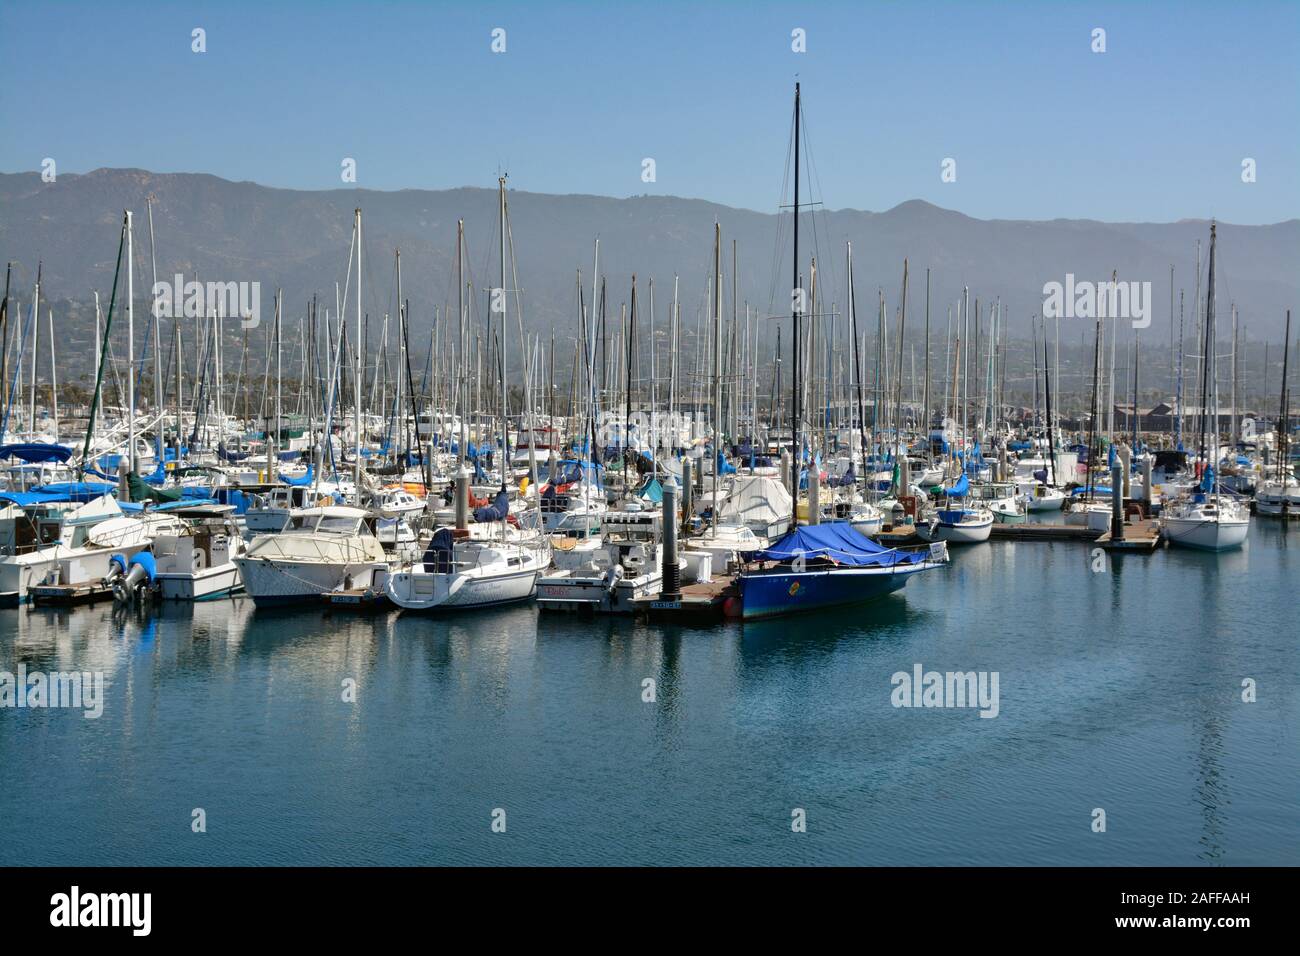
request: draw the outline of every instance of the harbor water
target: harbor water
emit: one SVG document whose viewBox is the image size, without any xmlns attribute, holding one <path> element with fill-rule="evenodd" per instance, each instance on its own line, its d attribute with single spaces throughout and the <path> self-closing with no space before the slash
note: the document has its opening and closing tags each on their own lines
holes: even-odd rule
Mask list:
<svg viewBox="0 0 1300 956">
<path fill-rule="evenodd" d="M 952 550 L 951 567 L 916 577 L 900 594 L 846 612 L 693 628 L 543 614 L 530 605 L 437 617 L 295 609 L 256 612 L 247 598 L 118 613 L 108 604 L 64 610 L 0 610 L 0 670 L 103 672 L 103 715 L 89 720 L 81 710 L 0 707 L 0 865 L 413 864 L 981 864 L 1116 865 L 1293 864 L 1300 860 L 1300 633 L 1296 613 L 1300 531 L 1254 519 L 1246 548 L 1218 556 L 1174 549 L 1099 560 L 1080 542 L 997 542 Z M 982 718 L 978 707 L 895 707 L 893 674 L 922 670 L 997 673 L 997 716 Z"/>
</svg>

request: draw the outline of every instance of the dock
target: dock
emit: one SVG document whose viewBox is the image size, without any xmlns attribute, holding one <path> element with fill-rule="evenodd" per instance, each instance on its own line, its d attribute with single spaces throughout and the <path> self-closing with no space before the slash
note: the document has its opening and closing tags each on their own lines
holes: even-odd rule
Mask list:
<svg viewBox="0 0 1300 956">
<path fill-rule="evenodd" d="M 658 594 L 634 599 L 634 613 L 654 621 L 688 623 L 710 623 L 723 620 L 726 615 L 726 606 L 729 599 L 740 599 L 732 577 L 716 577 L 711 582 L 682 585 L 679 600 L 663 601 Z"/>
<path fill-rule="evenodd" d="M 322 598 L 329 609 L 365 612 L 387 611 L 395 607 L 384 593 L 370 588 L 353 588 L 322 593 Z"/>
<path fill-rule="evenodd" d="M 1014 523 L 995 523 L 991 528 L 990 538 L 994 540 L 1037 541 L 1083 541 L 1090 542 L 1098 539 L 1101 532 L 1083 525 L 1051 524 L 1034 522 Z"/>
<path fill-rule="evenodd" d="M 29 589 L 31 604 L 38 606 L 71 606 L 94 603 L 101 600 L 114 600 L 112 585 L 105 585 L 101 580 L 74 585 L 66 584 L 36 585 Z"/>
<path fill-rule="evenodd" d="M 1124 522 L 1122 539 L 1113 539 L 1110 531 L 1105 532 L 1097 540 L 1098 545 L 1109 551 L 1136 553 L 1152 553 L 1163 545 L 1158 520 L 1147 518 L 1134 518 Z"/>
<path fill-rule="evenodd" d="M 903 525 L 891 529 L 883 530 L 872 536 L 881 545 L 887 547 L 897 547 L 915 544 L 923 543 L 916 530 L 916 525 Z"/>
</svg>

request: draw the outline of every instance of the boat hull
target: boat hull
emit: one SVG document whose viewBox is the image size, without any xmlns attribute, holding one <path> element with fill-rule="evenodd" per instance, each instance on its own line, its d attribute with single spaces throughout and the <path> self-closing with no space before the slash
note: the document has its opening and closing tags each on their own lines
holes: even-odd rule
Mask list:
<svg viewBox="0 0 1300 956">
<path fill-rule="evenodd" d="M 406 611 L 437 611 L 489 607 L 529 600 L 535 593 L 539 569 L 531 568 L 500 575 L 477 576 L 464 572 L 445 574 L 422 572 L 408 572 L 390 575 L 385 592 L 391 602 Z"/>
<path fill-rule="evenodd" d="M 273 606 L 318 601 L 323 594 L 338 590 L 370 587 L 377 571 L 387 570 L 387 563 L 369 562 L 341 564 L 242 557 L 235 559 L 246 592 L 258 606 Z"/>
<path fill-rule="evenodd" d="M 927 563 L 889 568 L 856 568 L 844 567 L 831 570 L 808 572 L 760 572 L 740 575 L 738 582 L 740 593 L 740 617 L 744 620 L 754 620 L 816 610 L 845 607 L 873 601 L 903 588 L 911 576 L 932 566 Z"/>
<path fill-rule="evenodd" d="M 933 542 L 941 541 L 956 544 L 971 544 L 989 541 L 994 521 L 991 517 L 978 522 L 969 522 L 953 523 L 937 522 L 932 526 L 918 525 L 918 533 L 923 539 Z"/>
<path fill-rule="evenodd" d="M 188 574 L 171 574 L 161 573 L 156 576 L 159 598 L 163 600 L 190 601 L 215 600 L 229 595 L 242 587 L 239 569 L 235 564 L 230 563 Z"/>
<path fill-rule="evenodd" d="M 1177 546 L 1215 552 L 1230 550 L 1242 546 L 1248 537 L 1249 521 L 1245 519 L 1238 519 L 1217 521 L 1200 519 L 1165 517 L 1162 523 L 1162 532 L 1170 543 Z"/>
</svg>

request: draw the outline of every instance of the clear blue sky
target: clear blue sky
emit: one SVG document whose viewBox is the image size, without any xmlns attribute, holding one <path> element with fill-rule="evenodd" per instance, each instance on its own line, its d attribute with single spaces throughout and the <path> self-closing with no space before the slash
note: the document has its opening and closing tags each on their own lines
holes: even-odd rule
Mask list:
<svg viewBox="0 0 1300 956">
<path fill-rule="evenodd" d="M 701 198 L 770 212 L 779 204 L 794 79 L 801 78 L 821 195 L 829 208 L 885 209 L 914 197 L 981 217 L 1162 221 L 1211 216 L 1242 224 L 1300 217 L 1300 2 L 976 3 L 548 3 L 38 3 L 4 0 L 0 4 L 0 171 L 36 170 L 50 156 L 63 174 L 107 166 L 208 172 L 230 179 L 306 189 L 340 188 L 340 160 L 356 158 L 359 186 L 380 189 L 492 186 L 499 166 L 508 169 L 514 189 L 623 196 L 648 192 Z M 791 52 L 791 29 L 807 30 L 807 53 Z M 192 28 L 206 29 L 207 53 L 191 53 Z M 957 182 L 939 181 L 944 157 L 957 160 Z M 506 53 L 491 53 L 491 30 L 506 29 Z M 1241 183 L 1241 161 L 1257 161 L 1257 183 Z M 1093 27 L 1106 29 L 1106 53 L 1090 50 Z M 656 159 L 657 182 L 641 182 L 644 157 Z"/>
</svg>

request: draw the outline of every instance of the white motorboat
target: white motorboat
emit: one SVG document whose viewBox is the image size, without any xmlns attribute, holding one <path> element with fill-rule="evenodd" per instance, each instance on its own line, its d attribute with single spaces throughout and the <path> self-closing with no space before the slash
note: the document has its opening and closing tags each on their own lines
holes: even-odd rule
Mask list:
<svg viewBox="0 0 1300 956">
<path fill-rule="evenodd" d="M 282 532 L 255 536 L 244 555 L 235 559 L 247 593 L 260 606 L 310 601 L 330 591 L 375 588 L 381 583 L 389 565 L 381 543 L 367 524 L 367 511 L 342 505 L 294 511 Z"/>
<path fill-rule="evenodd" d="M 609 512 L 602 521 L 602 547 L 594 552 L 586 564 L 570 569 L 559 570 L 541 577 L 538 582 L 537 596 L 539 607 L 544 609 L 581 611 L 610 614 L 631 614 L 635 609 L 635 599 L 660 592 L 663 578 L 662 515 L 653 511 Z M 679 557 L 679 568 L 687 567 L 686 560 Z"/>
<path fill-rule="evenodd" d="M 145 523 L 123 515 L 116 500 L 107 494 L 85 503 L 53 503 L 32 509 L 26 517 L 14 522 L 12 553 L 0 559 L 0 606 L 12 606 L 28 601 L 32 587 L 49 584 L 68 585 L 100 579 L 108 575 L 112 554 L 117 553 L 132 555 L 148 547 L 150 527 Z"/>
<path fill-rule="evenodd" d="M 229 505 L 203 505 L 178 510 L 172 514 L 189 521 L 188 527 L 176 533 L 156 535 L 153 540 L 152 549 L 155 565 L 154 589 L 161 600 L 205 601 L 227 596 L 243 588 L 236 560 L 247 548 L 232 514 L 234 507 Z"/>
<path fill-rule="evenodd" d="M 1061 510 L 1067 498 L 1064 492 L 1041 482 L 1035 481 L 1030 483 L 1021 483 L 1019 490 L 1019 497 L 1026 511 L 1030 513 L 1037 513 Z"/>
<path fill-rule="evenodd" d="M 932 542 L 942 541 L 955 544 L 981 543 L 989 540 L 995 519 L 993 513 L 985 508 L 960 507 L 939 509 L 932 512 L 923 520 L 917 523 L 917 534 L 925 540 Z"/>
<path fill-rule="evenodd" d="M 287 524 L 293 512 L 307 508 L 315 500 L 310 485 L 284 485 L 272 488 L 264 494 L 253 496 L 254 500 L 244 515 L 245 526 L 251 534 L 273 533 L 281 531 Z"/>
<path fill-rule="evenodd" d="M 1256 514 L 1263 516 L 1295 519 L 1300 518 L 1300 482 L 1289 473 L 1279 477 L 1270 478 L 1258 486 L 1255 495 Z"/>
</svg>

